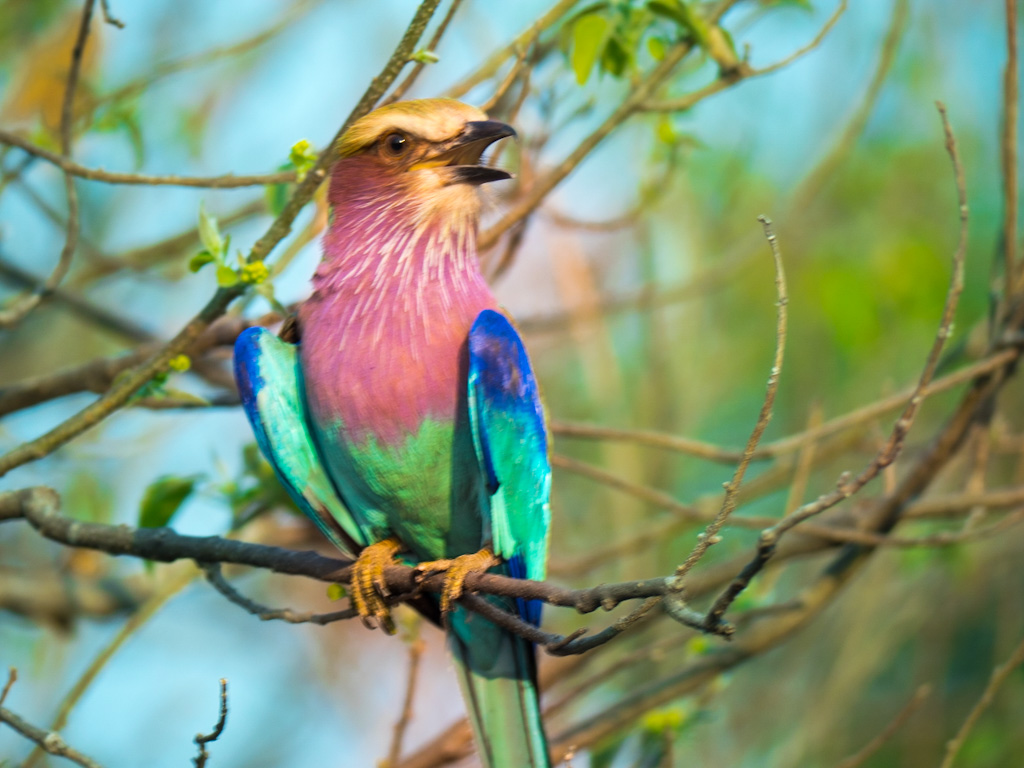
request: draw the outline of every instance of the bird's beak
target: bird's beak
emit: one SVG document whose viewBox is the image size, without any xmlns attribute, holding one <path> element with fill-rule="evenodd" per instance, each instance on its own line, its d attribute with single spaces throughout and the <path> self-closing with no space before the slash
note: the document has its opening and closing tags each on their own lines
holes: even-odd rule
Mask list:
<svg viewBox="0 0 1024 768">
<path fill-rule="evenodd" d="M 409 170 L 418 170 L 424 168 L 446 166 L 450 168 L 451 183 L 455 184 L 462 183 L 475 185 L 512 178 L 511 174 L 504 170 L 480 164 L 482 154 L 492 143 L 506 137 L 513 137 L 517 135 L 512 127 L 499 121 L 487 120 L 466 122 L 461 133 L 437 154 L 412 166 Z"/>
</svg>

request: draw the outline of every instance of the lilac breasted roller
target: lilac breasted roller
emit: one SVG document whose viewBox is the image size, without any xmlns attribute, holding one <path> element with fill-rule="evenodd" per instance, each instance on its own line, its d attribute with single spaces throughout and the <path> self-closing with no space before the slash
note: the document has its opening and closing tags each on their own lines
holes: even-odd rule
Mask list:
<svg viewBox="0 0 1024 768">
<path fill-rule="evenodd" d="M 259 445 L 296 502 L 334 544 L 357 559 L 352 582 L 353 600 L 361 615 L 393 631 L 381 588 L 383 568 L 396 556 L 425 570 L 447 570 L 445 592 L 420 606 L 428 616 L 443 618 L 482 762 L 490 768 L 519 768 L 550 765 L 538 702 L 534 645 L 457 604 L 467 572 L 488 570 L 521 578 L 544 579 L 548 546 L 550 473 L 545 418 L 529 360 L 517 331 L 500 310 L 479 269 L 476 248 L 481 184 L 509 178 L 509 173 L 480 163 L 483 151 L 494 142 L 516 132 L 474 108 L 450 99 L 424 99 L 383 106 L 355 123 L 340 141 L 330 183 L 331 217 L 311 295 L 299 309 L 295 345 L 257 327 L 240 335 L 235 348 L 236 379 Z M 537 626 L 540 603 L 488 598 Z"/>
</svg>

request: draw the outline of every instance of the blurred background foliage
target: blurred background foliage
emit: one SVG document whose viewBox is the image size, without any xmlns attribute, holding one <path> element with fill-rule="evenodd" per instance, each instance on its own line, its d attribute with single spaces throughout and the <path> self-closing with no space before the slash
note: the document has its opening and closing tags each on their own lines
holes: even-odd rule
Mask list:
<svg viewBox="0 0 1024 768">
<path fill-rule="evenodd" d="M 816 48 L 777 72 L 736 83 L 686 109 L 640 113 L 600 144 L 515 235 L 483 255 L 498 296 L 523 326 L 552 418 L 671 433 L 739 449 L 754 425 L 772 358 L 776 307 L 771 258 L 755 216 L 774 219 L 790 286 L 788 353 L 766 444 L 895 392 L 916 379 L 938 323 L 957 235 L 956 195 L 933 100 L 946 102 L 965 163 L 972 219 L 966 283 L 945 371 L 976 359 L 983 344 L 1002 245 L 998 138 L 1005 33 L 1001 2 L 888 0 L 851 4 Z M 93 672 L 61 733 L 104 765 L 183 765 L 193 753 L 192 736 L 216 721 L 216 679 L 231 680 L 229 728 L 211 750 L 218 766 L 371 765 L 385 756 L 406 680 L 406 643 L 421 631 L 428 647 L 405 750 L 412 753 L 461 714 L 439 634 L 410 620 L 398 640 L 367 633 L 355 622 L 318 627 L 261 623 L 207 588 L 188 564 L 151 565 L 50 546 L 22 524 L 0 527 L 0 663 L 20 669 L 7 704 L 34 723 L 50 723 L 74 686 Z M 1013 529 L 953 547 L 881 548 L 854 581 L 805 629 L 684 697 L 656 703 L 576 756 L 575 766 L 832 766 L 879 734 L 924 683 L 932 692 L 867 765 L 934 766 L 991 675 L 1024 634 L 1022 534 Z M 389 54 L 414 2 L 111 1 L 122 28 L 94 22 L 75 108 L 75 159 L 87 167 L 182 175 L 250 174 L 301 167 L 310 146 L 321 149 Z M 153 525 L 303 548 L 323 546 L 310 526 L 293 514 L 232 399 L 225 346 L 151 384 L 141 400 L 70 445 L 1 479 L 0 491 L 45 483 L 62 492 L 66 513 L 83 520 Z M 0 337 L 0 388 L 173 335 L 215 289 L 215 269 L 188 269 L 204 246 L 196 229 L 201 203 L 231 242 L 226 263 L 264 231 L 281 199 L 280 187 L 227 190 L 78 183 L 83 233 L 63 291 Z M 568 4 L 534 42 L 523 72 L 490 111 L 517 124 L 522 143 L 504 148 L 499 162 L 518 169 L 518 181 L 490 198 L 485 224 L 493 222 L 620 103 L 680 37 L 696 45 L 657 99 L 693 94 L 719 75 L 716 46 L 763 68 L 811 42 L 837 7 L 823 0 L 740 2 L 723 18 L 724 36 L 704 21 L 713 4 L 614 0 Z M 554 486 L 553 579 L 575 586 L 669 574 L 689 551 L 699 527 L 630 494 L 560 468 Z M 63 85 L 80 9 L 77 1 L 0 1 L 0 126 L 57 151 Z M 560 733 L 723 646 L 660 618 L 582 660 L 542 659 L 553 703 L 585 681 L 588 687 L 548 719 L 551 734 Z M 0 296 L 13 297 L 53 268 L 63 240 L 64 202 L 60 173 L 15 148 L 0 149 Z M 548 0 L 497 4 L 465 0 L 410 96 L 442 95 L 550 8 Z M 718 497 L 734 466 L 649 447 L 561 436 L 555 450 L 687 503 Z M 832 487 L 841 471 L 861 468 L 892 424 L 892 413 L 863 424 L 837 449 L 820 448 L 803 474 L 782 462 L 756 462 L 738 514 L 776 516 Z M 931 490 L 932 495 L 1022 485 L 1021 386 L 1011 382 L 988 429 L 976 434 Z M 302 299 L 318 254 L 325 204 L 319 199 L 269 261 L 271 285 L 233 309 L 254 318 Z M 1015 766 L 1024 750 L 1024 672 L 1013 673 L 964 746 L 960 765 Z M 333 610 L 321 584 L 251 572 L 228 572 L 246 593 L 269 604 Z M 49 429 L 95 397 L 84 392 L 9 414 L 0 424 L 4 451 Z M 737 605 L 738 610 L 787 601 L 828 562 L 819 555 L 764 573 Z M 916 456 L 956 403 L 956 391 L 929 399 L 894 472 Z M 730 527 L 701 569 L 749 554 L 756 532 Z M 549 608 L 545 625 L 562 632 L 608 620 Z M 461 96 L 478 105 L 491 99 L 515 58 Z M 907 537 L 961 529 L 961 519 L 906 522 L 898 532 Z M 31 745 L 0 729 L 0 756 L 17 765 Z M 117 650 L 101 670 L 94 660 L 114 643 Z M 889 476 L 867 487 L 864 498 L 880 493 Z"/>
</svg>

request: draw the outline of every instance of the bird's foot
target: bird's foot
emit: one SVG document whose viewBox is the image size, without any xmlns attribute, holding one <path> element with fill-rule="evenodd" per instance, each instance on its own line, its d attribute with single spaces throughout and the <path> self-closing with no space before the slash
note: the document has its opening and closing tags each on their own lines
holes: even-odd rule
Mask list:
<svg viewBox="0 0 1024 768">
<path fill-rule="evenodd" d="M 353 603 L 365 626 L 371 629 L 378 625 L 388 634 L 395 634 L 395 626 L 385 599 L 389 594 L 384 577 L 384 569 L 395 562 L 394 555 L 405 548 L 396 538 L 389 538 L 363 548 L 352 568 L 351 587 Z"/>
<path fill-rule="evenodd" d="M 441 596 L 441 613 L 445 614 L 452 610 L 455 601 L 462 595 L 465 580 L 470 573 L 483 573 L 501 562 L 487 546 L 477 552 L 452 558 L 419 563 L 416 567 L 417 575 L 420 580 L 434 573 L 443 571 L 447 573 Z"/>
</svg>

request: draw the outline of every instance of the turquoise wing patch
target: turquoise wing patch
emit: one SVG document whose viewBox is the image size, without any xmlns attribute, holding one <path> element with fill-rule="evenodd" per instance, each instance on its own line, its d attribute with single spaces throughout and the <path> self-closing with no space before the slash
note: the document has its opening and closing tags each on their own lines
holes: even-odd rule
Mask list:
<svg viewBox="0 0 1024 768">
<path fill-rule="evenodd" d="M 353 558 L 368 542 L 342 501 L 323 466 L 307 422 L 297 347 L 281 340 L 264 328 L 249 328 L 239 336 L 235 345 L 235 375 L 243 405 L 261 450 L 298 506 L 341 551 Z"/>
<path fill-rule="evenodd" d="M 507 561 L 512 576 L 537 580 L 545 579 L 550 521 L 549 505 L 551 476 L 544 414 L 536 381 L 520 337 L 507 318 L 494 310 L 484 310 L 476 319 L 469 333 L 468 401 L 474 445 L 490 496 L 490 524 L 495 553 Z M 538 604 L 520 604 L 520 614 L 535 624 L 539 623 L 540 608 Z"/>
</svg>

